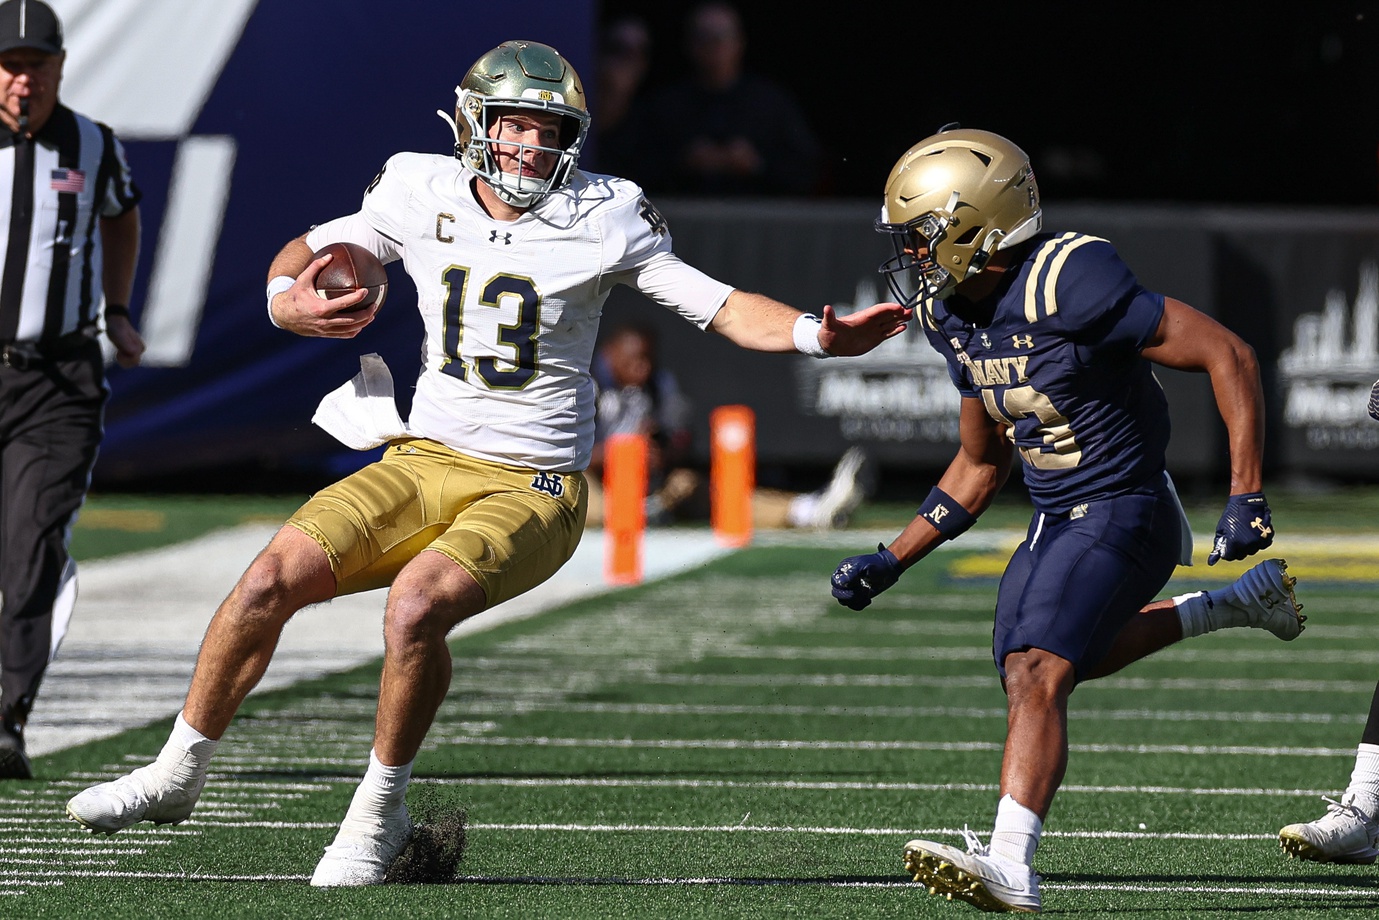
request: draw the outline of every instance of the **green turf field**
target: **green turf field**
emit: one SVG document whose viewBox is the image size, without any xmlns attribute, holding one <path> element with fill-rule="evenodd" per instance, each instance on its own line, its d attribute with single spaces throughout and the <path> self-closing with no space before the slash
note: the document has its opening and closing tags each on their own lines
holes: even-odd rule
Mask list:
<svg viewBox="0 0 1379 920">
<path fill-rule="evenodd" d="M 868 549 L 844 530 L 833 545 L 761 545 L 682 576 L 589 601 L 456 641 L 453 689 L 418 761 L 409 801 L 415 813 L 468 813 L 468 848 L 457 884 L 393 885 L 355 891 L 311 889 L 305 882 L 341 816 L 368 755 L 378 671 L 370 667 L 285 691 L 252 696 L 221 746 L 202 804 L 187 824 L 93 838 L 62 817 L 63 802 L 82 787 L 151 760 L 166 736 L 168 722 L 37 760 L 42 780 L 0 786 L 0 917 L 357 918 L 389 916 L 504 918 L 889 918 L 977 916 L 975 909 L 934 899 L 904 877 L 899 854 L 907 838 L 924 835 L 955 844 L 965 823 L 986 836 L 994 813 L 1005 709 L 989 658 L 990 610 L 1003 550 L 939 553 L 863 613 L 849 612 L 827 597 L 827 577 L 841 556 Z M 1044 912 L 1091 917 L 1373 917 L 1379 906 L 1379 869 L 1290 862 L 1276 847 L 1279 826 L 1317 817 L 1345 784 L 1379 668 L 1379 538 L 1350 532 L 1373 518 L 1332 516 L 1349 538 L 1330 539 L 1324 520 L 1279 539 L 1311 620 L 1295 643 L 1240 629 L 1192 640 L 1075 693 L 1070 723 L 1072 761 L 1035 864 L 1044 877 Z M 1226 582 L 1245 566 L 1182 569 L 1170 592 Z"/>
</svg>

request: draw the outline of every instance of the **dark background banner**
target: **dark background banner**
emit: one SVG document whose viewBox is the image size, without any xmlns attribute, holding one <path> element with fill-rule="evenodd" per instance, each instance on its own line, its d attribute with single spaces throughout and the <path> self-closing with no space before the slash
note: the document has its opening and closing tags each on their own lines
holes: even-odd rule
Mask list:
<svg viewBox="0 0 1379 920">
<path fill-rule="evenodd" d="M 1379 429 L 1364 414 L 1369 388 L 1379 373 L 1376 328 L 1379 299 L 1379 218 L 1349 212 L 1315 213 L 1156 206 L 1048 207 L 1047 227 L 1091 233 L 1110 240 L 1147 286 L 1184 301 L 1225 322 L 1257 349 L 1265 382 L 1271 474 L 1369 478 L 1377 472 L 1368 451 L 1379 445 Z M 956 395 L 942 362 L 915 328 L 863 358 L 822 361 L 801 357 L 748 354 L 695 330 L 631 292 L 619 291 L 609 301 L 604 323 L 641 322 L 658 329 L 666 363 L 681 370 L 682 385 L 700 408 L 741 401 L 758 411 L 758 454 L 766 464 L 829 463 L 850 443 L 865 443 L 885 466 L 928 471 L 947 463 L 956 447 Z M 817 206 L 714 204 L 662 202 L 678 251 L 693 263 L 741 288 L 769 293 L 808 311 L 829 303 L 844 311 L 888 297 L 876 271 L 889 246 L 871 227 L 875 209 L 864 203 Z M 1157 370 L 1172 407 L 1174 430 L 1169 456 L 1171 470 L 1183 483 L 1222 481 L 1230 475 L 1225 434 L 1206 375 Z M 706 456 L 707 412 L 699 412 L 701 459 Z"/>
</svg>

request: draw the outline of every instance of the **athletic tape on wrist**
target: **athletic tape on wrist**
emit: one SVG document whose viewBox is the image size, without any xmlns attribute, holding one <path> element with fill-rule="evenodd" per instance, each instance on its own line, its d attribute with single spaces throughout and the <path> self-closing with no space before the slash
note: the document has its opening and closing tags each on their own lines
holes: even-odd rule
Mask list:
<svg viewBox="0 0 1379 920">
<path fill-rule="evenodd" d="M 935 485 L 916 513 L 922 517 L 936 529 L 946 539 L 955 539 L 972 526 L 976 520 L 962 505 Z"/>
<path fill-rule="evenodd" d="M 276 295 L 289 289 L 297 280 L 289 276 L 276 276 L 268 282 L 266 290 L 268 314 L 271 323 L 276 327 L 281 328 L 273 316 L 272 309 L 272 301 Z"/>
<path fill-rule="evenodd" d="M 821 327 L 821 321 L 818 317 L 811 314 L 801 314 L 795 322 L 792 330 L 795 349 L 801 353 L 818 358 L 824 358 L 831 357 L 819 342 L 818 333 Z"/>
</svg>

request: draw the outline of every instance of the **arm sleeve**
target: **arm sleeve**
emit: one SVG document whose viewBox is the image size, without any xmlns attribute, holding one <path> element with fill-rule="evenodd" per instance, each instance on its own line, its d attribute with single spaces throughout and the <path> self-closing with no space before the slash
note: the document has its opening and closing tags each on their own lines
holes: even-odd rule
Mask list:
<svg viewBox="0 0 1379 920">
<path fill-rule="evenodd" d="M 632 286 L 659 304 L 672 310 L 701 329 L 707 328 L 726 301 L 734 288 L 683 262 L 672 251 L 660 252 L 644 263 L 625 272 L 619 280 Z"/>
<path fill-rule="evenodd" d="M 377 231 L 362 212 L 334 219 L 313 227 L 304 240 L 314 253 L 326 245 L 335 242 L 351 242 L 364 247 L 386 264 L 401 258 L 401 247 L 396 242 Z"/>
<path fill-rule="evenodd" d="M 351 242 L 367 248 L 385 264 L 400 259 L 402 255 L 406 209 L 411 192 L 402 177 L 403 170 L 396 155 L 387 161 L 366 190 L 360 210 L 354 214 L 332 220 L 316 226 L 307 234 L 306 241 L 314 252 L 331 242 Z"/>
<path fill-rule="evenodd" d="M 616 188 L 617 200 L 604 219 L 606 245 L 612 256 L 606 260 L 608 280 L 630 285 L 659 304 L 672 310 L 701 329 L 706 329 L 726 301 L 733 288 L 684 263 L 672 252 L 672 241 L 665 219 L 634 184 L 623 182 Z"/>
</svg>

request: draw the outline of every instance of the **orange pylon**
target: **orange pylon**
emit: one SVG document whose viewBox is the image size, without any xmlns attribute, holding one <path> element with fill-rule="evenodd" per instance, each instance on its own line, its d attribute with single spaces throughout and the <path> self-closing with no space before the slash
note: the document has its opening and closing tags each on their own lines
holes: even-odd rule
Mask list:
<svg viewBox="0 0 1379 920">
<path fill-rule="evenodd" d="M 604 444 L 604 476 L 605 580 L 608 584 L 625 585 L 639 584 L 642 580 L 642 544 L 646 521 L 645 504 L 648 479 L 647 463 L 648 443 L 645 435 L 619 434 L 608 437 Z"/>
<path fill-rule="evenodd" d="M 742 547 L 750 544 L 753 532 L 752 497 L 755 487 L 755 420 L 753 410 L 744 404 L 715 407 L 710 417 L 711 449 L 710 486 L 711 494 L 711 525 L 717 539 L 723 546 Z"/>
</svg>

